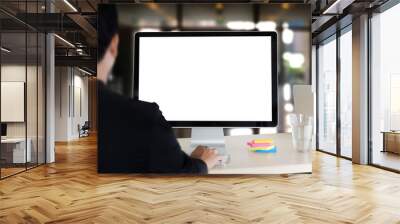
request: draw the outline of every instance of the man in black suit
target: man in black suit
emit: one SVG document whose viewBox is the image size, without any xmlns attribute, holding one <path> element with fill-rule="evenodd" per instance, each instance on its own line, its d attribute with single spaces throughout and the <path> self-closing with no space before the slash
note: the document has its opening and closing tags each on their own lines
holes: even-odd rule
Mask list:
<svg viewBox="0 0 400 224">
<path fill-rule="evenodd" d="M 189 156 L 182 151 L 173 133 L 172 129 L 161 113 L 157 104 L 134 100 L 115 93 L 109 90 L 106 85 L 108 77 L 118 54 L 118 46 L 119 38 L 118 33 L 117 12 L 115 6 L 99 7 L 101 17 L 98 18 L 98 54 L 97 74 L 98 84 L 98 111 L 99 117 L 98 146 L 98 171 L 102 173 L 115 173 L 119 172 L 134 173 L 195 173 L 204 174 L 218 162 L 218 157 L 215 150 L 202 146 L 197 147 L 191 155 Z"/>
</svg>

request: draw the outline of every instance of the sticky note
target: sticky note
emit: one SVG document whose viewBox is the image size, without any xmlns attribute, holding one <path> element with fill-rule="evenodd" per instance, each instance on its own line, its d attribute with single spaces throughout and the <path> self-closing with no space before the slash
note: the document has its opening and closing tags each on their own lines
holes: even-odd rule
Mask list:
<svg viewBox="0 0 400 224">
<path fill-rule="evenodd" d="M 277 151 L 275 147 L 274 149 L 268 150 L 267 151 L 261 150 L 254 151 L 252 152 L 261 153 L 276 153 Z"/>
<path fill-rule="evenodd" d="M 273 144 L 273 140 L 269 139 L 256 139 L 249 142 L 247 142 L 247 145 L 251 148 L 247 149 L 251 152 L 260 153 L 275 153 L 277 150 L 276 146 Z"/>
<path fill-rule="evenodd" d="M 251 142 L 254 143 L 273 143 L 273 140 L 269 139 L 255 139 Z"/>
<path fill-rule="evenodd" d="M 254 143 L 248 142 L 247 144 L 251 147 L 268 147 L 274 145 L 271 143 Z"/>
<path fill-rule="evenodd" d="M 261 149 L 258 149 L 250 148 L 249 151 L 259 153 L 274 153 L 278 150 L 277 149 L 274 145 L 273 147 Z"/>
</svg>

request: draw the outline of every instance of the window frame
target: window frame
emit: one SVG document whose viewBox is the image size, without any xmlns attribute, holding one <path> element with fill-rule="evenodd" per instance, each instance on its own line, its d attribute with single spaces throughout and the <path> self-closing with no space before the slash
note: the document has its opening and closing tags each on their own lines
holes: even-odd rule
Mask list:
<svg viewBox="0 0 400 224">
<path fill-rule="evenodd" d="M 341 144 L 341 119 L 340 115 L 341 111 L 340 109 L 341 99 L 340 89 L 341 75 L 340 59 L 341 61 L 340 48 L 341 36 L 348 32 L 352 32 L 352 22 L 350 22 L 341 28 L 337 28 L 335 32 L 325 38 L 320 40 L 315 44 L 316 46 L 316 61 L 316 107 L 316 150 L 318 151 L 349 160 L 352 160 L 352 158 L 342 155 Z M 319 90 L 319 80 L 320 76 L 319 71 L 320 66 L 319 61 L 319 48 L 322 43 L 326 44 L 331 41 L 336 41 L 336 62 L 335 60 L 336 66 L 336 152 L 334 153 L 325 150 L 320 148 L 319 137 L 319 124 L 320 120 L 319 115 L 319 99 L 320 95 Z"/>
</svg>

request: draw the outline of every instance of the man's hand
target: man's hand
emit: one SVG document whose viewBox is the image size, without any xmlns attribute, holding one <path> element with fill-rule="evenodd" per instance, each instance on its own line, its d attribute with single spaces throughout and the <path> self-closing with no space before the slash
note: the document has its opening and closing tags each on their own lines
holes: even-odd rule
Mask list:
<svg viewBox="0 0 400 224">
<path fill-rule="evenodd" d="M 220 159 L 218 155 L 216 150 L 212 148 L 208 148 L 207 146 L 197 146 L 195 150 L 191 153 L 191 157 L 194 158 L 199 159 L 205 162 L 208 168 L 209 169 L 213 168 L 218 162 Z"/>
</svg>

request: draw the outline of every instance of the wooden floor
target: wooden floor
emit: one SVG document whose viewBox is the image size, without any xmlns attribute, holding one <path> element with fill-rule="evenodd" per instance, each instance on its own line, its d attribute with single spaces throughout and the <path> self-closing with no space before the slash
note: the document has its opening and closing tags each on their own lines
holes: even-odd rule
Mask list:
<svg viewBox="0 0 400 224">
<path fill-rule="evenodd" d="M 97 175 L 96 170 L 96 140 L 92 137 L 80 141 L 57 145 L 57 163 L 37 168 L 0 181 L 0 223 L 173 223 L 374 223 L 400 223 L 400 175 L 368 166 L 352 165 L 349 161 L 321 153 L 315 153 L 313 174 L 282 176 L 234 176 L 212 177 L 188 177 L 117 175 Z"/>
<path fill-rule="evenodd" d="M 1 174 L 2 176 L 0 177 L 5 177 L 21 172 L 26 170 L 25 167 L 23 168 L 0 168 L 1 170 Z"/>
</svg>

